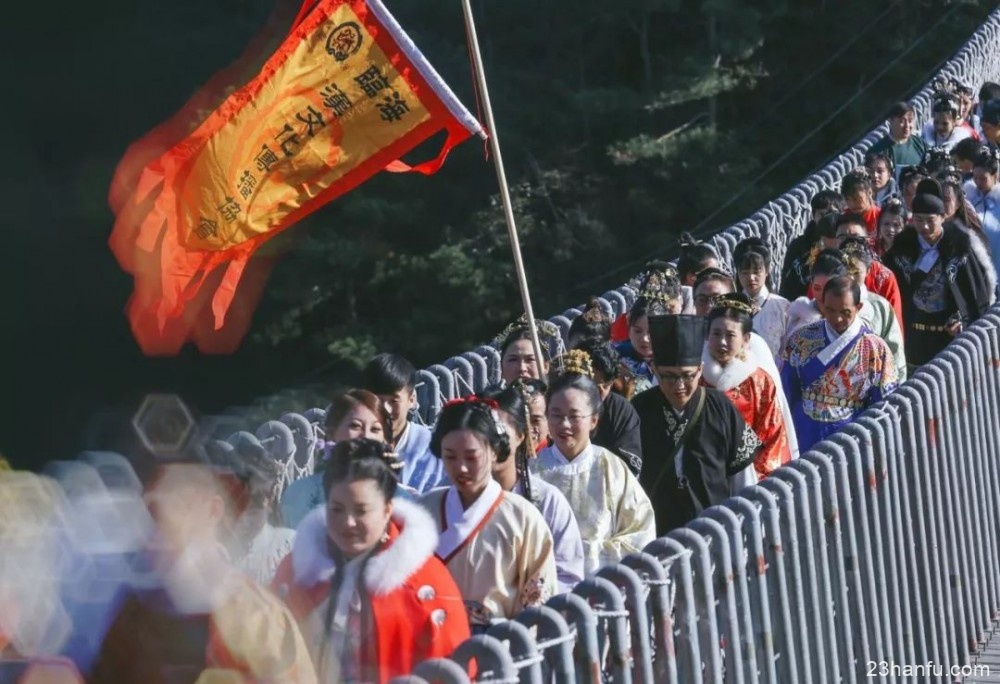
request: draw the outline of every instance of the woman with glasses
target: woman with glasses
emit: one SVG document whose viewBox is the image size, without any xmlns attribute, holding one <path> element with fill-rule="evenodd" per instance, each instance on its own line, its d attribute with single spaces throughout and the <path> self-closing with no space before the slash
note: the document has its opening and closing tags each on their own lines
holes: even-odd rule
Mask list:
<svg viewBox="0 0 1000 684">
<path fill-rule="evenodd" d="M 284 523 L 294 530 L 307 514 L 325 501 L 322 484 L 323 476 L 333 446 L 338 442 L 361 438 L 372 439 L 383 442 L 389 442 L 389 420 L 381 402 L 376 395 L 365 390 L 353 389 L 334 397 L 328 409 L 325 428 L 326 440 L 324 451 L 319 457 L 314 474 L 297 480 L 287 488 L 280 501 L 280 507 Z"/>
<path fill-rule="evenodd" d="M 511 442 L 496 401 L 471 396 L 447 402 L 438 418 L 431 442 L 431 451 L 441 459 L 452 486 L 433 490 L 423 496 L 422 503 L 431 514 L 440 533 L 436 554 L 448 568 L 462 593 L 473 633 L 482 633 L 495 621 L 510 619 L 526 607 L 540 605 L 556 592 L 557 578 L 553 537 L 544 518 L 537 508 L 523 497 L 505 490 L 493 477 L 497 466 L 514 458 Z"/>
<path fill-rule="evenodd" d="M 748 353 L 749 340 L 754 325 L 755 311 L 746 295 L 732 294 L 720 298 L 708 317 L 708 333 L 702 356 L 702 385 L 724 392 L 763 443 L 754 461 L 754 467 L 758 480 L 764 478 L 777 468 L 791 460 L 792 452 L 790 444 L 796 441 L 789 411 L 787 422 L 782 410 L 784 404 L 779 390 L 769 375 L 756 364 Z"/>
<path fill-rule="evenodd" d="M 593 575 L 602 565 L 618 562 L 626 555 L 640 551 L 656 537 L 653 510 L 648 497 L 622 460 L 605 449 L 592 444 L 590 435 L 598 423 L 602 403 L 597 385 L 587 376 L 575 373 L 567 373 L 555 378 L 548 391 L 548 422 L 553 445 L 540 453 L 531 465 L 539 477 L 564 493 L 575 513 L 583 540 L 586 574 Z"/>
<path fill-rule="evenodd" d="M 600 394 L 602 406 L 597 426 L 591 435 L 592 442 L 609 450 L 624 460 L 634 475 L 638 476 L 642 466 L 642 457 L 639 430 L 639 418 L 627 397 L 616 390 L 622 371 L 620 358 L 616 351 L 607 344 L 588 343 L 566 353 L 562 360 L 562 372 L 586 375 L 596 383 Z"/>
</svg>

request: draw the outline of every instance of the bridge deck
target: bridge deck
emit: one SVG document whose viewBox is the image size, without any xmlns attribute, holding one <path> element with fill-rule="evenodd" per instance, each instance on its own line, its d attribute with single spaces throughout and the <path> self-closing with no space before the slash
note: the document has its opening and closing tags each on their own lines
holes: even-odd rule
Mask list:
<svg viewBox="0 0 1000 684">
<path fill-rule="evenodd" d="M 1000 622 L 995 622 L 992 632 L 988 634 L 985 646 L 978 655 L 973 657 L 972 664 L 987 667 L 989 672 L 988 676 L 983 674 L 970 676 L 963 679 L 963 684 L 1000 684 Z"/>
</svg>

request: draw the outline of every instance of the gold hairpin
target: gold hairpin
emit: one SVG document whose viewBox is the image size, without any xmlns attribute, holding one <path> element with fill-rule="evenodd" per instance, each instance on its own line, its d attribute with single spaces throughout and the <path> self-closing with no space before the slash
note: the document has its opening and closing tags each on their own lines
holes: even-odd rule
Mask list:
<svg viewBox="0 0 1000 684">
<path fill-rule="evenodd" d="M 561 333 L 558 327 L 554 324 L 548 321 L 536 319 L 536 330 L 540 339 L 543 352 L 550 355 L 550 348 L 548 342 L 543 338 L 552 338 L 561 340 Z M 528 324 L 526 314 L 522 314 L 516 320 L 509 325 L 494 338 L 491 345 L 497 349 L 501 348 L 504 342 L 510 335 L 523 330 L 527 331 L 531 328 Z"/>
<path fill-rule="evenodd" d="M 673 280 L 679 281 L 679 274 L 673 266 L 668 266 L 667 268 L 661 269 L 654 269 L 643 271 L 630 280 L 628 284 L 632 289 L 641 293 L 656 288 L 660 288 L 666 286 L 666 281 Z"/>
<path fill-rule="evenodd" d="M 648 301 L 656 301 L 661 302 L 666 305 L 669 305 L 674 302 L 678 298 L 669 296 L 662 292 L 653 291 L 640 294 L 640 298 L 644 298 Z"/>
<path fill-rule="evenodd" d="M 646 274 L 638 297 L 653 301 L 659 301 L 667 305 L 676 300 L 680 293 L 680 284 L 675 269 L 652 271 Z M 676 293 L 672 296 L 666 292 L 672 290 Z"/>
<path fill-rule="evenodd" d="M 845 259 L 845 265 L 849 261 L 849 257 L 853 255 L 860 255 L 862 256 L 867 254 L 869 250 L 865 245 L 855 242 L 849 242 L 842 245 L 840 250 L 847 259 Z"/>
<path fill-rule="evenodd" d="M 608 322 L 608 318 L 598 306 L 594 308 L 587 309 L 581 314 L 581 318 L 588 323 L 595 323 Z"/>
<path fill-rule="evenodd" d="M 594 373 L 593 362 L 590 355 L 586 352 L 582 350 L 575 349 L 567 352 L 561 357 L 562 367 L 562 372 L 578 374 L 594 379 Z"/>
<path fill-rule="evenodd" d="M 717 309 L 731 309 L 745 313 L 751 316 L 756 315 L 757 311 L 753 306 L 739 299 L 722 296 L 716 300 L 715 307 Z"/>
</svg>

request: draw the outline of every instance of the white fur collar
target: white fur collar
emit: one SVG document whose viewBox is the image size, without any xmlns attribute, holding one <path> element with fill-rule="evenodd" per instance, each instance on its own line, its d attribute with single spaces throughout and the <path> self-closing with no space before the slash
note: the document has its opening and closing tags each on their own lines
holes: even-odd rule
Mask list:
<svg viewBox="0 0 1000 684">
<path fill-rule="evenodd" d="M 393 507 L 392 520 L 400 529 L 399 535 L 393 542 L 370 559 L 364 568 L 364 585 L 371 595 L 385 595 L 402 586 L 434 554 L 438 541 L 437 531 L 431 515 L 418 504 L 398 498 L 392 500 Z M 292 559 L 296 584 L 311 586 L 331 580 L 336 569 L 334 560 L 329 553 L 327 543 L 326 506 L 320 506 L 308 514 L 299 525 L 292 551 Z"/>
<path fill-rule="evenodd" d="M 759 366 L 750 360 L 733 359 L 724 367 L 710 355 L 707 342 L 703 349 L 702 361 L 703 369 L 703 377 L 708 384 L 718 390 L 725 392 L 742 384 Z"/>
<path fill-rule="evenodd" d="M 790 303 L 788 318 L 788 324 L 786 336 L 790 336 L 795 331 L 822 318 L 814 301 L 805 297 L 800 297 Z"/>
</svg>

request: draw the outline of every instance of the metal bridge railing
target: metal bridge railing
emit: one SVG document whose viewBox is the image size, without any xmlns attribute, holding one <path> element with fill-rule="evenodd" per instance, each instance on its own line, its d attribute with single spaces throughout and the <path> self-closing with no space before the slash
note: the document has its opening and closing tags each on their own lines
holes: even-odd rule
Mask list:
<svg viewBox="0 0 1000 684">
<path fill-rule="evenodd" d="M 469 665 L 475 663 L 478 682 L 645 683 L 863 682 L 890 665 L 885 681 L 950 681 L 946 668 L 968 664 L 1000 611 L 1000 304 L 885 401 L 863 413 L 856 422 L 738 496 L 709 509 L 692 522 L 560 596 L 464 643 L 451 658 L 426 662 L 394 682 L 466 684 Z M 808 221 L 810 199 L 823 188 L 838 188 L 843 176 L 862 163 L 865 151 L 887 131 L 884 123 L 824 167 L 763 208 L 710 239 L 723 259 L 731 261 L 734 245 L 751 235 L 764 239 L 773 251 L 775 278 L 789 242 Z M 479 390 L 500 379 L 500 355 L 485 345 L 418 372 L 420 419 L 431 424 L 445 401 Z M 323 420 L 320 412 L 308 418 L 289 414 L 233 439 L 259 439 L 277 459 L 288 464 L 287 481 L 311 469 L 320 438 L 314 427 Z M 1000 10 L 996 11 L 935 77 L 956 77 L 973 84 L 1000 80 Z M 625 313 L 637 294 L 625 285 L 600 298 L 607 314 Z M 920 123 L 930 114 L 930 83 L 912 99 Z M 566 334 L 577 307 L 551 319 Z"/>
<path fill-rule="evenodd" d="M 412 675 L 393 682 L 466 684 L 468 663 L 476 662 L 479 682 L 618 684 L 725 682 L 859 683 L 886 669 L 885 681 L 952 681 L 980 647 L 1000 607 L 1000 305 L 973 326 L 887 400 L 863 413 L 855 423 L 743 493 L 707 510 L 685 528 L 674 531 L 573 589 L 464 643 L 452 659 L 422 663 Z"/>
<path fill-rule="evenodd" d="M 952 681 L 977 651 L 1000 612 L 1000 304 L 885 401 L 862 414 L 856 422 L 738 496 L 709 509 L 692 522 L 560 596 L 464 644 L 453 660 L 428 661 L 395 682 L 465 684 L 467 664 L 476 662 L 478 682 L 562 683 L 727 682 L 857 683 L 876 676 L 889 681 Z M 887 131 L 883 123 L 825 167 L 749 217 L 710 240 L 728 262 L 738 241 L 754 235 L 766 240 L 779 265 L 792 238 L 803 230 L 809 216 L 809 200 L 823 188 L 837 188 L 844 176 L 863 161 L 865 151 Z M 421 417 L 431 423 L 444 401 L 500 379 L 497 350 L 483 347 L 420 372 Z M 996 11 L 935 77 L 957 77 L 974 84 L 1000 78 L 1000 11 Z M 608 312 L 624 314 L 636 294 L 624 286 L 601 297 Z M 921 124 L 930 113 L 930 82 L 912 100 Z M 565 332 L 579 308 L 551 319 Z"/>
<path fill-rule="evenodd" d="M 863 163 L 865 152 L 888 131 L 887 123 L 881 123 L 857 143 L 791 189 L 750 216 L 715 235 L 709 240 L 724 261 L 731 262 L 733 250 L 740 241 L 752 236 L 765 240 L 773 254 L 772 278 L 775 283 L 780 283 L 780 267 L 791 240 L 803 231 L 810 217 L 810 199 L 823 189 L 838 189 L 844 176 Z M 426 424 L 432 424 L 444 402 L 481 389 L 500 378 L 499 357 L 493 347 L 480 347 L 419 372 L 418 398 L 420 419 Z M 1000 78 L 1000 11 L 995 11 L 958 52 L 912 100 L 919 129 L 930 115 L 933 81 L 940 77 L 956 77 L 973 85 Z M 603 294 L 599 299 L 605 311 L 615 316 L 625 313 L 637 295 L 630 287 L 623 286 Z M 581 313 L 581 308 L 572 308 L 550 319 L 566 334 L 572 319 Z"/>
</svg>

